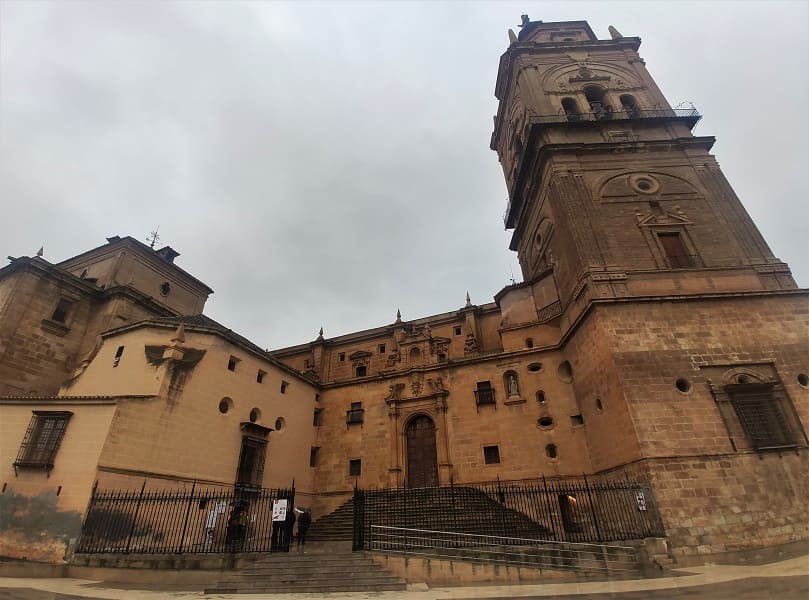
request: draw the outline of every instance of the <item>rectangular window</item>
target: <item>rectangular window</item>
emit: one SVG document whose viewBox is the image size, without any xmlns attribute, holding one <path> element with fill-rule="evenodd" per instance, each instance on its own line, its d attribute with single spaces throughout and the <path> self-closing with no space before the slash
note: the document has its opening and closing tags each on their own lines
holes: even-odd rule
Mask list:
<svg viewBox="0 0 809 600">
<path fill-rule="evenodd" d="M 367 376 L 367 366 L 363 365 L 360 365 L 356 367 L 356 377 L 363 377 Z"/>
<path fill-rule="evenodd" d="M 578 415 L 574 415 L 570 416 L 572 425 L 577 426 L 583 425 L 584 424 L 583 415 L 579 414 Z"/>
<path fill-rule="evenodd" d="M 310 455 L 309 466 L 312 467 L 316 467 L 317 465 L 317 459 L 320 448 L 318 447 L 311 447 L 310 450 Z"/>
<path fill-rule="evenodd" d="M 347 424 L 352 424 L 363 423 L 364 419 L 364 410 L 361 402 L 352 402 L 350 410 L 347 411 L 347 418 L 346 420 Z"/>
<path fill-rule="evenodd" d="M 683 268 L 689 268 L 694 266 L 694 257 L 689 254 L 679 233 L 677 232 L 662 232 L 657 234 L 659 241 L 667 260 L 669 267 L 674 269 Z"/>
<path fill-rule="evenodd" d="M 237 364 L 239 361 L 239 359 L 233 356 L 230 356 L 229 358 L 227 367 L 229 371 L 231 371 L 235 372 L 236 370 Z"/>
<path fill-rule="evenodd" d="M 119 346 L 116 352 L 113 363 L 113 367 L 117 367 L 124 352 L 125 347 L 123 346 Z"/>
<path fill-rule="evenodd" d="M 308 358 L 304 360 L 304 369 L 310 369 L 313 367 L 313 363 L 311 359 Z"/>
<path fill-rule="evenodd" d="M 500 459 L 499 448 L 496 444 L 492 446 L 483 446 L 484 460 L 485 464 L 500 464 Z"/>
<path fill-rule="evenodd" d="M 338 355 L 338 358 L 339 362 L 345 362 L 345 354 L 344 352 L 340 352 Z"/>
<path fill-rule="evenodd" d="M 765 386 L 757 385 L 751 385 L 744 391 L 731 392 L 732 404 L 741 425 L 753 448 L 758 449 L 790 447 L 796 445 L 795 437 L 778 400 L 773 397 L 771 389 L 763 390 Z"/>
<path fill-rule="evenodd" d="M 454 329 L 454 335 L 456 336 L 460 336 L 462 331 L 462 330 L 461 326 L 455 326 Z"/>
<path fill-rule="evenodd" d="M 51 317 L 51 320 L 65 325 L 69 311 L 73 303 L 72 301 L 65 298 L 61 298 L 58 303 Z"/>
<path fill-rule="evenodd" d="M 237 472 L 236 484 L 253 488 L 259 488 L 262 484 L 267 442 L 263 440 L 259 440 L 253 437 L 243 437 Z"/>
<path fill-rule="evenodd" d="M 477 388 L 475 392 L 476 401 L 478 405 L 486 405 L 495 404 L 495 391 L 492 386 L 490 381 L 483 381 L 481 382 L 477 382 Z"/>
<path fill-rule="evenodd" d="M 49 471 L 53 468 L 55 456 L 59 448 L 68 423 L 73 413 L 68 411 L 32 411 L 33 415 L 19 450 L 17 458 L 13 464 L 14 468 L 24 467 L 42 468 Z"/>
<path fill-rule="evenodd" d="M 262 370 L 258 370 L 256 379 L 257 383 L 262 383 L 264 378 L 267 373 L 266 372 Z"/>
<path fill-rule="evenodd" d="M 353 477 L 357 477 L 361 475 L 362 467 L 362 463 L 361 459 L 351 459 L 349 462 L 349 475 Z"/>
<path fill-rule="evenodd" d="M 289 383 L 285 381 L 282 381 L 280 387 L 280 393 L 285 394 L 287 389 L 289 385 Z"/>
<path fill-rule="evenodd" d="M 315 409 L 313 413 L 313 426 L 318 427 L 320 426 L 321 422 L 321 415 L 322 409 Z"/>
<path fill-rule="evenodd" d="M 386 345 L 384 344 L 379 344 L 378 346 L 378 350 L 379 354 L 385 354 L 386 352 Z"/>
</svg>

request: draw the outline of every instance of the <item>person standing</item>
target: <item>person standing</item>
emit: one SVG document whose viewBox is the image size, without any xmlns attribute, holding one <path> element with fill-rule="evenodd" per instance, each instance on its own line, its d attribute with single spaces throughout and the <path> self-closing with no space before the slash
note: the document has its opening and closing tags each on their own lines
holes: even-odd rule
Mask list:
<svg viewBox="0 0 809 600">
<path fill-rule="evenodd" d="M 297 542 L 298 546 L 305 545 L 306 541 L 306 536 L 309 528 L 311 524 L 311 515 L 308 509 L 303 509 L 302 512 L 298 518 L 298 535 Z"/>
<path fill-rule="evenodd" d="M 296 516 L 294 510 L 287 510 L 284 525 L 284 538 L 283 545 L 286 549 L 288 551 L 292 541 L 293 537 L 293 530 L 296 519 Z"/>
</svg>

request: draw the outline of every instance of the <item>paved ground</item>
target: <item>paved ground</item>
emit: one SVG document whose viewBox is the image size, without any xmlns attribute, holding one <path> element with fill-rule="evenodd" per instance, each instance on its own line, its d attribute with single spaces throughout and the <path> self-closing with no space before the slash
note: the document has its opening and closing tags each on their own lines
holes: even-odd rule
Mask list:
<svg viewBox="0 0 809 600">
<path fill-rule="evenodd" d="M 201 592 L 163 591 L 122 588 L 109 584 L 72 579 L 36 579 L 0 578 L 0 600 L 83 600 L 89 598 L 100 600 L 186 600 L 221 599 L 244 600 L 267 597 L 277 600 L 338 600 L 479 600 L 504 600 L 516 598 L 527 600 L 552 597 L 556 600 L 665 600 L 674 599 L 703 600 L 807 600 L 809 596 L 809 555 L 764 565 L 717 565 L 679 569 L 669 577 L 617 581 L 557 583 L 515 586 L 486 586 L 442 588 L 403 592 L 256 595 L 205 595 Z"/>
</svg>

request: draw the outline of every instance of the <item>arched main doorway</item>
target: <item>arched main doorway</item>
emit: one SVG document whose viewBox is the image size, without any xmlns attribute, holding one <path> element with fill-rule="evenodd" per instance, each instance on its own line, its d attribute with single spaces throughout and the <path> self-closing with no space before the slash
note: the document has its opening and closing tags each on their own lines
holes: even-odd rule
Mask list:
<svg viewBox="0 0 809 600">
<path fill-rule="evenodd" d="M 407 478 L 407 488 L 438 486 L 438 477 L 436 439 L 436 429 L 433 420 L 425 415 L 419 415 L 410 421 L 406 426 Z"/>
</svg>

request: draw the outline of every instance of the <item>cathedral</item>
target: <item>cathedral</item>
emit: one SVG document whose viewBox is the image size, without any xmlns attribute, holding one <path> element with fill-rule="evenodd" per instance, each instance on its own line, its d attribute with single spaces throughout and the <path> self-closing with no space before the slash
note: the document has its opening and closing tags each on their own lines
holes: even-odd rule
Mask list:
<svg viewBox="0 0 809 600">
<path fill-rule="evenodd" d="M 130 237 L 110 237 L 103 245 L 55 264 L 38 257 L 13 257 L 0 271 L 0 501 L 8 518 L 0 522 L 0 555 L 57 561 L 71 555 L 90 499 L 99 490 L 177 489 L 198 486 L 296 487 L 296 501 L 311 507 L 315 520 L 335 511 L 355 489 L 432 488 L 465 483 L 579 477 L 648 480 L 672 557 L 703 557 L 806 540 L 809 535 L 806 513 L 809 399 L 809 303 L 784 262 L 774 256 L 711 154 L 714 137 L 692 134 L 701 115 L 692 107 L 670 107 L 639 55 L 640 38 L 624 36 L 611 26 L 609 39 L 598 39 L 586 21 L 544 22 L 525 19 L 499 61 L 494 93 L 499 102 L 490 144 L 503 169 L 509 200 L 504 218 L 524 279 L 497 292 L 488 304 L 467 303 L 454 311 L 381 326 L 268 351 L 203 314 L 211 288 L 177 265 L 178 252 L 171 247 L 153 248 Z"/>
</svg>

